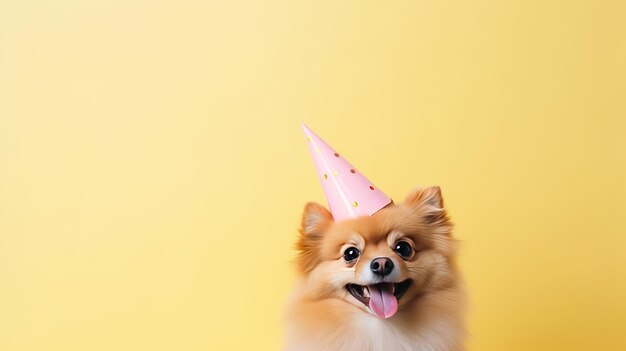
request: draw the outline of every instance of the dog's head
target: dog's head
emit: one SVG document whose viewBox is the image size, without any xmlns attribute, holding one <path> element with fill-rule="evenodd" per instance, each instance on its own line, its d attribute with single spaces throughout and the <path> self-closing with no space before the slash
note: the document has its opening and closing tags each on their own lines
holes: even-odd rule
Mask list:
<svg viewBox="0 0 626 351">
<path fill-rule="evenodd" d="M 427 292 L 446 288 L 454 282 L 453 241 L 451 234 L 452 227 L 444 207 L 439 187 L 414 190 L 401 205 L 391 204 L 373 215 L 334 223 L 330 211 L 316 203 L 307 203 L 303 215 L 301 233 L 298 243 L 299 254 L 298 259 L 300 272 L 307 276 L 310 297 L 319 299 L 336 298 L 352 304 L 381 318 L 388 318 Z"/>
</svg>

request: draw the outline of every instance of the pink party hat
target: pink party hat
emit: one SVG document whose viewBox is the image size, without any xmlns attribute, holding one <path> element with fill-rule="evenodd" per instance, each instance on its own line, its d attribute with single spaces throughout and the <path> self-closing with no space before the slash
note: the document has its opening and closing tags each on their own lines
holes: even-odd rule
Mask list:
<svg viewBox="0 0 626 351">
<path fill-rule="evenodd" d="M 317 171 L 318 177 L 320 181 L 331 212 L 335 221 L 372 215 L 390 203 L 391 199 L 371 183 L 366 177 L 357 170 L 344 158 L 305 125 L 302 124 Z"/>
</svg>

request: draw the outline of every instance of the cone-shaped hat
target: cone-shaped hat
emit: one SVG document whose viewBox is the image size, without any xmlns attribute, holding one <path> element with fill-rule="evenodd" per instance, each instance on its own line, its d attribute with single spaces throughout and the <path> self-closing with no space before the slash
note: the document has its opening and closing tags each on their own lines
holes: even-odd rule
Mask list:
<svg viewBox="0 0 626 351">
<path fill-rule="evenodd" d="M 370 216 L 389 204 L 392 200 L 381 191 L 343 157 L 306 126 L 302 124 L 316 168 L 318 177 L 320 181 L 331 212 L 335 221 L 365 216 Z"/>
</svg>

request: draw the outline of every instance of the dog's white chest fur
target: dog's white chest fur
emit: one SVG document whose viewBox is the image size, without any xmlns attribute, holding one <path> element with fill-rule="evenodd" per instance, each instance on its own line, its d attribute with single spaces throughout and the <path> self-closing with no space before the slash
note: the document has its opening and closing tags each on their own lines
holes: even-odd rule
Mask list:
<svg viewBox="0 0 626 351">
<path fill-rule="evenodd" d="M 407 325 L 399 318 L 395 320 L 382 320 L 372 316 L 362 314 L 351 319 L 350 325 L 327 325 L 315 330 L 310 331 L 293 335 L 294 339 L 288 340 L 286 350 L 290 351 L 325 350 L 358 351 L 462 351 L 461 342 L 463 331 L 456 324 L 445 318 L 434 318 L 429 320 L 427 325 Z"/>
</svg>

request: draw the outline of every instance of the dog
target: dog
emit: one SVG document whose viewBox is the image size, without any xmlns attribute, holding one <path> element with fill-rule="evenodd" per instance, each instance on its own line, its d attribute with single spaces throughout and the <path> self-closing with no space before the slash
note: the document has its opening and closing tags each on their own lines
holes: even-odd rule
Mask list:
<svg viewBox="0 0 626 351">
<path fill-rule="evenodd" d="M 440 187 L 417 188 L 408 195 L 402 204 L 391 203 L 371 216 L 366 216 L 335 222 L 330 212 L 318 203 L 308 203 L 305 207 L 297 246 L 298 254 L 296 261 L 299 278 L 286 304 L 285 350 L 393 351 L 397 350 L 444 351 L 463 351 L 466 334 L 464 327 L 466 300 L 461 276 L 456 264 L 456 242 L 452 235 L 452 224 L 444 207 Z"/>
</svg>

